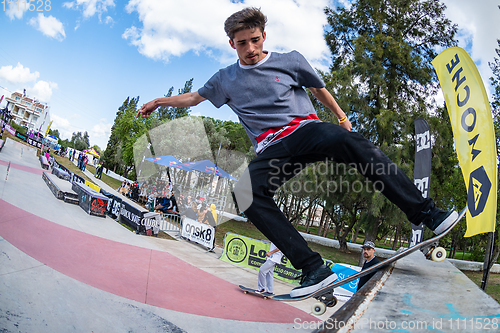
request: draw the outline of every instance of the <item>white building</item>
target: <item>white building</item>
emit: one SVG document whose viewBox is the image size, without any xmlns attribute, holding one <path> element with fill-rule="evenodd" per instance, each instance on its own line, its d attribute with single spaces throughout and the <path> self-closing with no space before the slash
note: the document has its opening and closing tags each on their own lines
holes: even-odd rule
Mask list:
<svg viewBox="0 0 500 333">
<path fill-rule="evenodd" d="M 14 92 L 10 97 L 6 97 L 6 101 L 9 103 L 8 108 L 13 118 L 14 122 L 29 129 L 34 129 L 38 130 L 43 121 L 45 122 L 42 127 L 46 128 L 51 117 L 48 115 L 50 107 L 45 104 L 45 105 L 35 99 L 30 98 L 18 92 Z"/>
</svg>

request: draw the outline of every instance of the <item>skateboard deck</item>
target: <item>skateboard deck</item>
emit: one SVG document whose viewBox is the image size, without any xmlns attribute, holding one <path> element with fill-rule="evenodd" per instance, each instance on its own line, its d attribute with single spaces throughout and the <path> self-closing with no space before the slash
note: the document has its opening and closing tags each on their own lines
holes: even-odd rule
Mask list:
<svg viewBox="0 0 500 333">
<path fill-rule="evenodd" d="M 262 297 L 265 299 L 271 298 L 273 296 L 269 295 L 266 295 L 259 292 L 255 289 L 249 288 L 242 285 L 239 285 L 239 288 L 246 294 L 248 293 L 254 295 Z"/>
<path fill-rule="evenodd" d="M 452 230 L 461 219 L 465 216 L 468 207 L 464 207 L 458 215 L 457 219 L 452 224 L 451 226 L 442 233 L 420 243 L 412 247 L 402 251 L 383 261 L 365 270 L 361 271 L 346 278 L 335 282 L 318 290 L 315 292 L 307 295 L 296 297 L 292 297 L 288 294 L 278 295 L 271 297 L 275 300 L 288 302 L 305 300 L 312 297 L 324 302 L 320 299 L 326 295 L 333 294 L 333 289 L 357 279 L 365 275 L 369 274 L 402 258 L 420 249 L 429 260 L 431 255 L 434 256 L 434 249 L 438 249 L 438 241 Z M 434 261 L 440 261 L 444 260 L 446 256 L 446 252 L 444 252 L 444 258 L 442 251 Z"/>
</svg>

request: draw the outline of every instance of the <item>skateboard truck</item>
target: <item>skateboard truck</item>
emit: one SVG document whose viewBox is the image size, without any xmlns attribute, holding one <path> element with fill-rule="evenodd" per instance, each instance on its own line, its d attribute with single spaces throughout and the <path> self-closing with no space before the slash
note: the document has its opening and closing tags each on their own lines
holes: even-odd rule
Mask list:
<svg viewBox="0 0 500 333">
<path fill-rule="evenodd" d="M 331 287 L 324 290 L 325 291 L 320 294 L 313 297 L 320 302 L 313 303 L 311 310 L 314 315 L 321 315 L 326 311 L 326 307 L 334 307 L 337 303 L 337 298 L 333 295 L 334 289 L 335 288 Z"/>
<path fill-rule="evenodd" d="M 444 260 L 447 256 L 447 252 L 444 248 L 439 246 L 439 242 L 435 240 L 435 242 L 429 244 L 425 246 L 420 249 L 423 254 L 425 255 L 426 259 L 431 260 L 436 262 L 440 262 Z"/>
</svg>

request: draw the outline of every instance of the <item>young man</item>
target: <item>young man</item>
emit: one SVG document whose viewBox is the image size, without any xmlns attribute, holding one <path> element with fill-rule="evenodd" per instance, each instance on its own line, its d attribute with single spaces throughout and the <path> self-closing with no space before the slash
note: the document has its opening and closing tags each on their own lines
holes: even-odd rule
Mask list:
<svg viewBox="0 0 500 333">
<path fill-rule="evenodd" d="M 379 261 L 375 256 L 375 246 L 373 242 L 369 241 L 368 241 L 363 244 L 362 248 L 362 252 L 364 259 L 365 257 L 365 262 L 362 267 L 362 270 L 365 270 L 375 265 L 380 262 Z M 359 291 L 364 284 L 376 273 L 374 272 L 360 278 L 358 284 L 357 290 Z"/>
<path fill-rule="evenodd" d="M 266 39 L 265 26 L 267 19 L 257 8 L 247 8 L 230 16 L 225 23 L 225 30 L 231 47 L 237 51 L 238 62 L 218 71 L 202 88 L 195 92 L 169 97 L 158 98 L 143 105 L 136 116 L 148 117 L 158 106 L 186 107 L 193 106 L 208 99 L 217 109 L 225 103 L 237 114 L 255 148 L 257 156 L 249 165 L 235 187 L 234 194 L 239 207 L 259 230 L 287 256 L 295 268 L 303 270 L 303 277 L 300 286 L 292 290 L 290 296 L 295 297 L 309 294 L 336 280 L 337 276 L 323 264 L 322 258 L 308 247 L 306 242 L 279 209 L 273 199 L 274 192 L 299 171 L 311 163 L 328 160 L 357 165 L 360 172 L 374 183 L 383 194 L 405 212 L 411 222 L 418 225 L 422 222 L 437 233 L 442 232 L 457 216 L 457 212 L 448 212 L 437 209 L 431 199 L 424 199 L 411 180 L 392 163 L 378 148 L 358 134 L 350 132 L 352 127 L 345 114 L 325 87 L 324 83 L 302 55 L 295 51 L 283 54 L 264 51 L 263 44 Z M 324 123 L 319 120 L 304 87 L 308 88 L 315 97 L 335 114 L 341 124 Z"/>
<path fill-rule="evenodd" d="M 273 275 L 275 266 L 280 263 L 283 256 L 282 252 L 271 242 L 270 249 L 266 254 L 266 260 L 264 264 L 259 268 L 258 279 L 258 292 L 266 296 L 273 296 L 273 282 L 274 278 Z"/>
</svg>

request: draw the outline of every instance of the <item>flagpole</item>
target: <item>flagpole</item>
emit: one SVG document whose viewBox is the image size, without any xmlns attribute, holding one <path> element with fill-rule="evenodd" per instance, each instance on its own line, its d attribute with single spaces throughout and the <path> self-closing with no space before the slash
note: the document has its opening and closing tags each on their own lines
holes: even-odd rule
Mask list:
<svg viewBox="0 0 500 333">
<path fill-rule="evenodd" d="M 215 178 L 217 169 L 219 167 L 217 166 L 220 150 L 221 150 L 222 140 L 224 139 L 221 139 L 221 141 L 219 145 L 218 151 L 215 159 L 215 166 L 213 174 L 214 174 L 214 178 Z M 212 181 L 210 185 L 210 188 L 212 186 L 213 180 L 212 178 Z M 211 193 L 211 188 L 210 189 L 209 187 L 209 193 Z"/>
<path fill-rule="evenodd" d="M 493 254 L 494 244 L 495 240 L 494 239 L 494 232 L 490 232 L 489 234 L 488 232 L 488 244 L 485 253 L 485 257 L 483 267 L 483 277 L 481 283 L 481 290 L 486 291 L 489 274 L 491 266 L 491 262 Z"/>
</svg>

